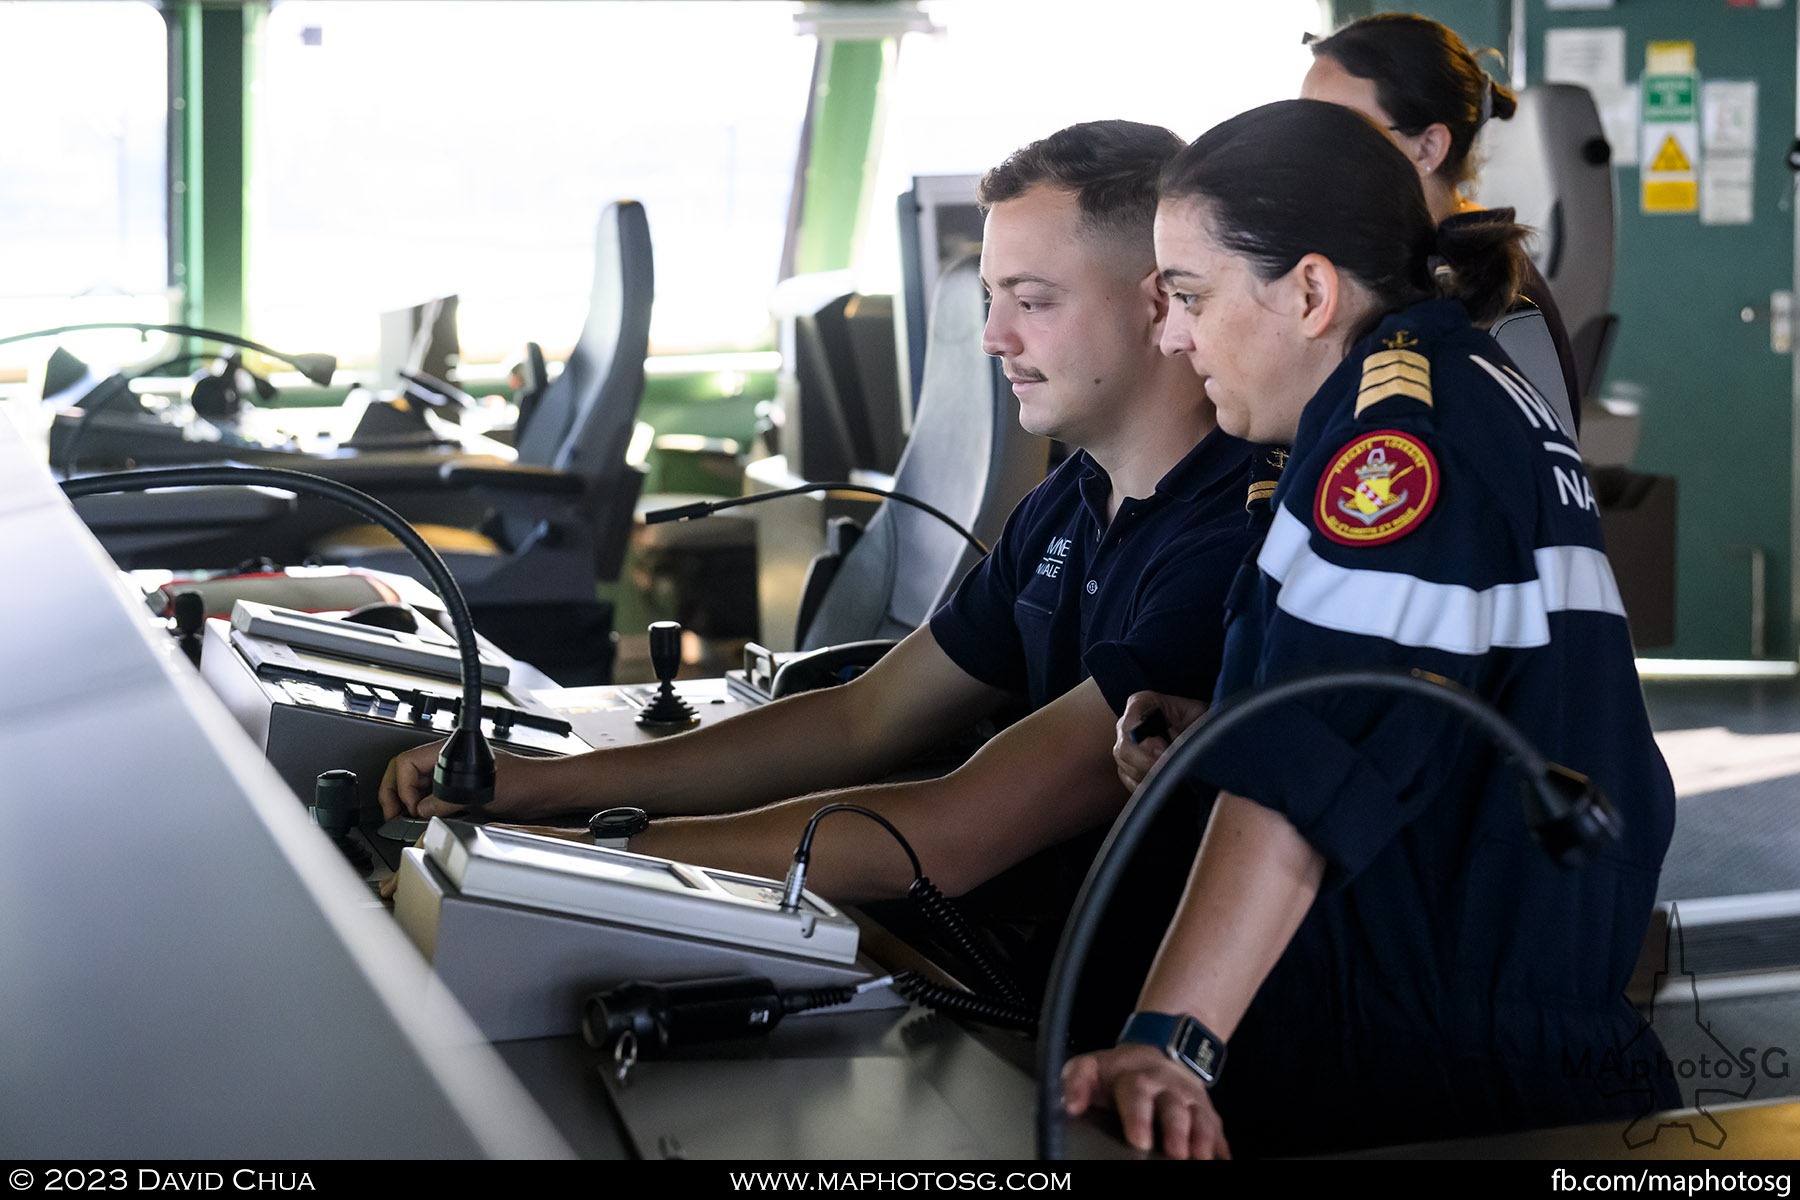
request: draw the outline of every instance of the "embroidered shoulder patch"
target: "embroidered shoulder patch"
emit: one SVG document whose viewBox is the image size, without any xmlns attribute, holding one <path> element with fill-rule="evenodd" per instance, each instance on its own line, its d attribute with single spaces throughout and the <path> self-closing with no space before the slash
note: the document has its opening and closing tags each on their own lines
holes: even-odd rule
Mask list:
<svg viewBox="0 0 1800 1200">
<path fill-rule="evenodd" d="M 1395 396 L 1408 397 L 1429 406 L 1433 404 L 1429 360 L 1415 349 L 1419 341 L 1404 329 L 1382 342 L 1385 348 L 1369 355 L 1365 360 L 1353 416 L 1358 417 L 1370 406 Z"/>
<path fill-rule="evenodd" d="M 1439 468 L 1429 449 L 1405 433 L 1389 430 L 1362 435 L 1344 446 L 1328 463 L 1320 481 L 1314 504 L 1314 522 L 1321 533 L 1337 543 L 1355 546 L 1374 545 L 1394 540 L 1416 529 L 1433 508 L 1440 489 Z"/>
</svg>

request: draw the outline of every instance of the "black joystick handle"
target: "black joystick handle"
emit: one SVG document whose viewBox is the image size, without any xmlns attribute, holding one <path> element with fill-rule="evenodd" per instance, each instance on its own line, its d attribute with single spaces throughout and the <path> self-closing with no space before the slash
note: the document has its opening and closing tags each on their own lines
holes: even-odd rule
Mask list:
<svg viewBox="0 0 1800 1200">
<path fill-rule="evenodd" d="M 333 768 L 316 776 L 314 797 L 309 811 L 316 825 L 323 830 L 358 870 L 367 872 L 372 864 L 367 851 L 347 836 L 358 824 L 359 812 L 356 774 L 349 770 Z"/>
<path fill-rule="evenodd" d="M 681 624 L 675 621 L 656 621 L 649 625 L 649 646 L 652 668 L 659 681 L 659 686 L 653 699 L 638 716 L 637 723 L 645 727 L 668 728 L 673 727 L 686 728 L 698 723 L 699 718 L 692 707 L 675 692 L 673 683 L 681 662 Z"/>
<path fill-rule="evenodd" d="M 334 842 L 341 842 L 355 826 L 358 818 L 357 777 L 354 772 L 342 769 L 333 769 L 320 774 L 316 777 L 314 798 L 310 810 L 314 822 L 330 836 Z"/>
<path fill-rule="evenodd" d="M 681 659 L 681 640 L 682 628 L 679 622 L 666 620 L 651 623 L 648 628 L 650 657 L 653 671 L 657 679 L 662 682 L 671 682 L 678 673 Z"/>
<path fill-rule="evenodd" d="M 172 602 L 174 629 L 181 647 L 191 661 L 198 666 L 201 652 L 201 638 L 206 615 L 205 599 L 200 592 L 192 589 L 185 589 L 176 593 Z"/>
</svg>

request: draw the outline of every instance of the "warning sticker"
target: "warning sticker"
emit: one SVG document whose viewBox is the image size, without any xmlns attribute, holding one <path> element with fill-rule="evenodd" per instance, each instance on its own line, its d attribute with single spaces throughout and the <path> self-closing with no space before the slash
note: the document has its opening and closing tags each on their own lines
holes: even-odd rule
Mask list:
<svg viewBox="0 0 1800 1200">
<path fill-rule="evenodd" d="M 1662 145 L 1650 163 L 1649 170 L 1659 172 L 1692 172 L 1694 167 L 1675 136 L 1671 135 L 1665 137 Z"/>
</svg>

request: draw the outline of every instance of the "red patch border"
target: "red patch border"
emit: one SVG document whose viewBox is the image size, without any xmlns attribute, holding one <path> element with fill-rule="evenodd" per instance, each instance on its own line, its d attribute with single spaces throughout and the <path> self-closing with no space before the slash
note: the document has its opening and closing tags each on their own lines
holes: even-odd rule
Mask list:
<svg viewBox="0 0 1800 1200">
<path fill-rule="evenodd" d="M 1332 457 L 1332 463 L 1341 463 L 1357 448 L 1373 449 L 1370 443 L 1389 444 L 1395 439 L 1414 450 L 1422 458 L 1429 485 L 1427 496 L 1416 506 L 1402 511 L 1407 520 L 1397 528 L 1365 538 L 1348 537 L 1334 531 L 1327 521 L 1325 505 L 1328 490 L 1347 467 L 1330 465 L 1320 479 L 1313 506 L 1313 526 L 1328 539 L 1345 546 L 1362 547 L 1384 544 L 1405 536 L 1418 528 L 1433 509 L 1441 489 L 1441 473 L 1435 457 L 1426 445 L 1411 435 L 1393 428 L 1359 434 L 1345 443 Z"/>
</svg>

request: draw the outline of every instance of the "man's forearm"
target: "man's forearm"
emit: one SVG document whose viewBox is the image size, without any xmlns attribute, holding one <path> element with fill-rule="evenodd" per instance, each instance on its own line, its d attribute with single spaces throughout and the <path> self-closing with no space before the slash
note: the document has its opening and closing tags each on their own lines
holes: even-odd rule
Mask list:
<svg viewBox="0 0 1800 1200">
<path fill-rule="evenodd" d="M 892 823 L 919 857 L 922 871 L 948 895 L 956 896 L 1043 848 L 1114 819 L 1126 796 L 1113 771 L 1110 749 L 1111 710 L 1091 680 L 1002 732 L 953 772 L 933 779 L 886 783 L 821 792 L 749 812 L 682 820 L 660 820 L 630 843 L 634 851 L 777 878 L 784 875 L 808 820 L 829 803 L 852 803 L 872 809 Z M 846 813 L 831 816 L 818 827 L 809 868 L 809 887 L 833 901 L 852 903 L 902 896 L 914 878 L 906 851 L 883 827 L 863 816 Z"/>
<path fill-rule="evenodd" d="M 895 802 L 903 790 L 916 784 L 866 786 L 819 792 L 748 811 L 721 815 L 658 819 L 646 832 L 631 839 L 630 848 L 635 852 L 775 879 L 784 879 L 808 822 L 820 810 L 831 803 L 852 803 L 884 813 L 899 829 L 910 845 L 926 836 L 904 803 Z M 812 845 L 807 878 L 807 888 L 839 904 L 902 897 L 914 879 L 906 849 L 878 824 L 859 814 L 839 812 L 821 822 Z"/>
<path fill-rule="evenodd" d="M 962 675 L 922 629 L 901 643 L 864 676 L 848 685 L 799 694 L 672 737 L 604 749 L 535 766 L 530 807 L 534 816 L 587 813 L 609 806 L 635 805 L 655 815 L 726 813 L 809 793 L 870 782 L 889 775 L 925 749 L 944 742 L 992 708 L 1001 694 Z"/>
</svg>

